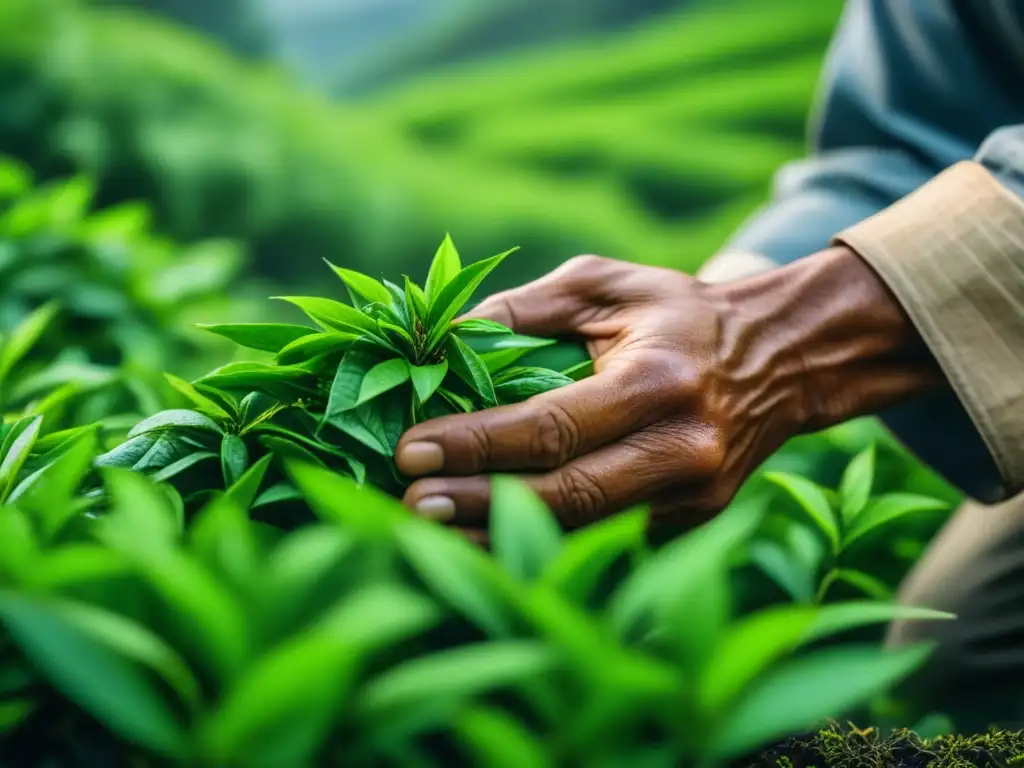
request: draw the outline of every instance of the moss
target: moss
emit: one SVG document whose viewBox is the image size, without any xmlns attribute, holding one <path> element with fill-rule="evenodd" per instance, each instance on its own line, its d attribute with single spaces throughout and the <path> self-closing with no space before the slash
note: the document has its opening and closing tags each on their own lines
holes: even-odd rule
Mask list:
<svg viewBox="0 0 1024 768">
<path fill-rule="evenodd" d="M 993 729 L 983 735 L 950 735 L 932 739 L 923 739 L 907 729 L 896 729 L 886 735 L 872 728 L 862 730 L 849 725 L 833 725 L 812 735 L 795 736 L 762 753 L 756 758 L 739 761 L 734 765 L 749 768 L 993 768 L 1024 765 L 1024 730 L 1010 731 Z"/>
</svg>

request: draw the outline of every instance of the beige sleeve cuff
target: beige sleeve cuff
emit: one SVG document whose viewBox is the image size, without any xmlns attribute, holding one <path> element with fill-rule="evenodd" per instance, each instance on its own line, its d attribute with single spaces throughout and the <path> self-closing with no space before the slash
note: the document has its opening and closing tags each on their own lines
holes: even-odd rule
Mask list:
<svg viewBox="0 0 1024 768">
<path fill-rule="evenodd" d="M 927 184 L 889 208 L 836 235 L 835 242 L 848 245 L 862 256 L 880 275 L 900 301 L 943 370 L 988 447 L 1002 475 L 1007 495 L 1014 495 L 1024 487 L 1024 203 L 976 162 L 962 162 L 948 169 Z"/>
</svg>

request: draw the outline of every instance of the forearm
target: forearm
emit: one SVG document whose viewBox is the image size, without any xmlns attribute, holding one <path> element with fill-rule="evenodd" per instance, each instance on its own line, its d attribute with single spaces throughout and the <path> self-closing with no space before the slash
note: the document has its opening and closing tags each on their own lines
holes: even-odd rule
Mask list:
<svg viewBox="0 0 1024 768">
<path fill-rule="evenodd" d="M 773 371 L 776 391 L 796 393 L 796 402 L 788 404 L 795 431 L 811 431 L 890 407 L 910 397 L 943 385 L 943 375 L 899 302 L 871 267 L 848 247 L 834 247 L 775 270 L 741 280 L 713 286 L 709 289 L 723 307 L 723 356 L 741 379 L 759 369 Z"/>
</svg>

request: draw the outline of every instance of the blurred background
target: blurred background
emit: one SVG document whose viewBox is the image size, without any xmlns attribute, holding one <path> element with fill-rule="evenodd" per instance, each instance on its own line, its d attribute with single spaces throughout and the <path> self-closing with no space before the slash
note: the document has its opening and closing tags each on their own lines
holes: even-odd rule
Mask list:
<svg viewBox="0 0 1024 768">
<path fill-rule="evenodd" d="M 242 274 L 278 283 L 313 285 L 323 276 L 322 258 L 377 274 L 423 276 L 430 256 L 447 230 L 468 261 L 519 245 L 523 250 L 491 279 L 490 290 L 527 281 L 580 251 L 694 271 L 767 195 L 773 171 L 804 148 L 804 127 L 823 55 L 841 7 L 841 0 L 282 0 L 3 0 L 0 4 L 0 152 L 22 161 L 40 182 L 84 173 L 95 182 L 94 208 L 141 200 L 152 210 L 152 228 L 182 244 L 213 238 L 232 240 L 247 261 Z"/>
</svg>

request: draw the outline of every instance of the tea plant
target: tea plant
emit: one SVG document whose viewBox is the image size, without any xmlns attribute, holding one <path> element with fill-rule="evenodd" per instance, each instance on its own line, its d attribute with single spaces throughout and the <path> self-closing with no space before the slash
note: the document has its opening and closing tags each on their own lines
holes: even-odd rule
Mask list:
<svg viewBox="0 0 1024 768">
<path fill-rule="evenodd" d="M 284 297 L 304 312 L 314 325 L 259 323 L 207 325 L 206 329 L 244 347 L 272 355 L 272 361 L 235 363 L 217 369 L 190 384 L 172 377 L 173 385 L 190 400 L 194 409 L 164 411 L 136 425 L 122 444 L 100 459 L 102 465 L 158 472 L 161 480 L 189 473 L 194 479 L 201 464 L 208 472 L 192 483 L 198 492 L 227 487 L 255 460 L 269 453 L 312 460 L 397 493 L 405 483 L 393 464 L 398 437 L 413 424 L 430 418 L 517 402 L 585 376 L 593 366 L 588 360 L 561 372 L 528 363 L 526 356 L 551 347 L 557 341 L 521 335 L 490 320 L 456 318 L 484 279 L 511 251 L 464 266 L 450 238 L 446 237 L 433 258 L 424 288 L 405 278 L 402 286 L 330 264 L 349 294 L 351 305 L 322 297 Z M 278 501 L 293 493 L 284 484 L 271 498 Z"/>
<path fill-rule="evenodd" d="M 90 499 L 77 493 L 90 469 L 96 434 L 85 430 L 57 452 L 55 468 L 0 512 L 0 725 L 0 752 L 35 764 L 232 765 L 619 765 L 625 763 L 718 765 L 840 713 L 916 668 L 929 650 L 920 646 L 892 654 L 873 647 L 815 645 L 846 630 L 895 618 L 946 618 L 949 614 L 876 602 L 774 607 L 742 618 L 732 615 L 728 561 L 758 526 L 760 514 L 741 506 L 655 552 L 645 545 L 646 513 L 637 509 L 565 536 L 538 498 L 515 479 L 496 477 L 491 523 L 493 557 L 435 523 L 417 519 L 381 492 L 317 465 L 268 454 L 188 520 L 179 493 L 136 472 L 102 469 L 106 512 L 77 515 Z M 282 472 L 320 521 L 290 534 L 265 526 L 248 515 L 262 476 L 268 471 Z M 613 575 L 620 563 L 630 564 L 624 577 Z"/>
<path fill-rule="evenodd" d="M 201 352 L 211 345 L 185 321 L 195 311 L 210 317 L 228 309 L 237 315 L 239 302 L 225 297 L 226 290 L 238 273 L 243 257 L 232 243 L 211 241 L 184 248 L 153 233 L 148 207 L 132 202 L 92 212 L 93 184 L 85 175 L 36 187 L 28 170 L 13 160 L 0 158 L 0 285 L 0 333 L 14 334 L 28 322 L 34 331 L 32 348 L 21 350 L 17 382 L 6 381 L 0 402 L 5 411 L 62 392 L 62 411 L 52 410 L 49 426 L 70 426 L 121 415 L 128 424 L 167 406 L 170 394 L 159 374 L 173 363 L 202 357 Z"/>
<path fill-rule="evenodd" d="M 876 448 L 872 445 L 862 451 L 847 466 L 838 489 L 834 492 L 800 476 L 782 472 L 766 472 L 764 478 L 779 487 L 798 504 L 810 525 L 787 526 L 784 540 L 764 538 L 752 545 L 751 559 L 796 602 L 823 602 L 835 584 L 844 584 L 874 599 L 889 600 L 893 590 L 864 567 L 874 550 L 861 546 L 895 523 L 909 516 L 949 511 L 948 501 L 913 493 L 895 492 L 872 496 L 876 463 Z"/>
</svg>

